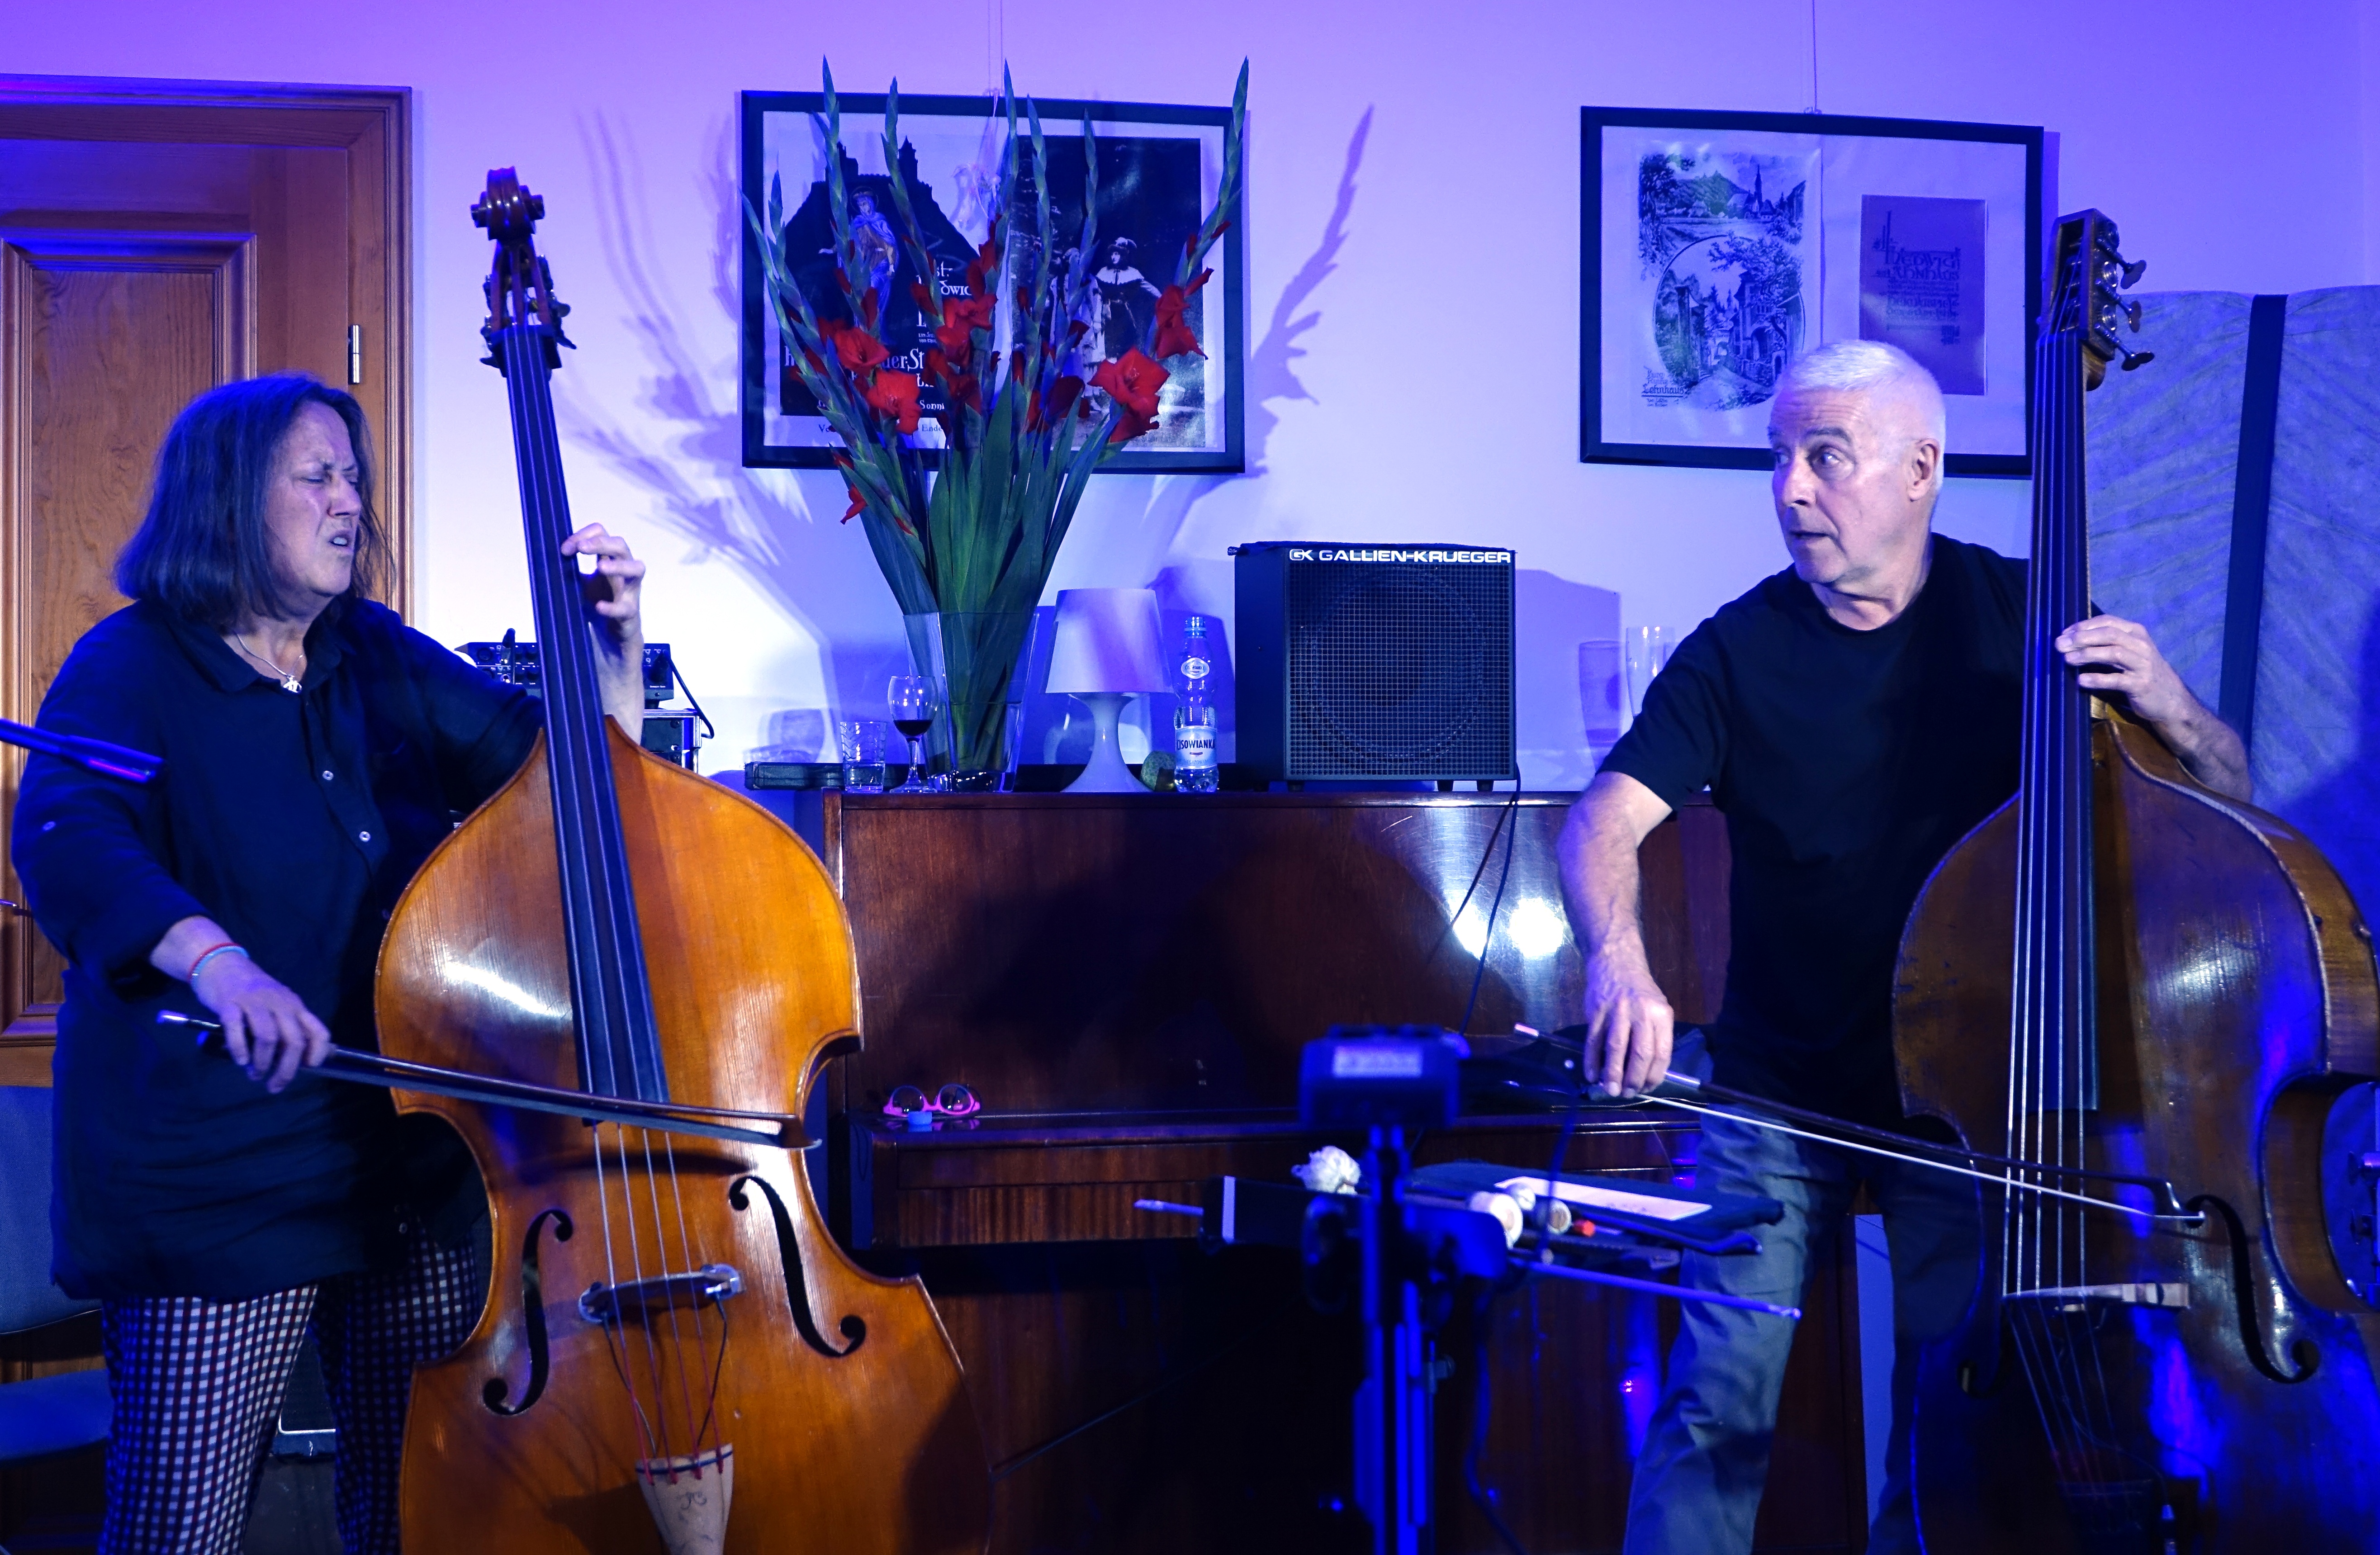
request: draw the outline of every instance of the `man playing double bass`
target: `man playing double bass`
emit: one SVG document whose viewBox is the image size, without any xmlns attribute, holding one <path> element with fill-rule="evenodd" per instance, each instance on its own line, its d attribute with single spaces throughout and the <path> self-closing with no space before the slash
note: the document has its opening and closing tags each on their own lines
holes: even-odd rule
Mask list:
<svg viewBox="0 0 2380 1555">
<path fill-rule="evenodd" d="M 2026 564 L 1930 532 L 1944 468 L 1945 404 L 1932 375 L 1900 350 L 1874 341 L 1820 346 L 1787 369 L 1770 415 L 1774 505 L 1792 565 L 1725 606 L 1682 642 L 1568 820 L 1559 845 L 1567 911 L 1586 959 L 1587 1075 L 1616 1095 L 1653 1086 L 1672 1067 L 1742 1090 L 1869 1125 L 1902 1123 L 1888 1029 L 1895 959 L 1903 924 L 1932 867 L 2018 787 Z M 1918 1549 L 1907 1465 L 1917 1347 L 1959 1319 L 1978 1267 L 1973 1196 L 1960 1178 L 1706 1117 L 1694 1181 L 1703 1190 L 1775 1197 L 1787 1211 L 1754 1257 L 1685 1259 L 1685 1282 L 1790 1306 L 1801 1301 L 1812 1233 L 1842 1217 L 1862 1180 L 1882 1209 L 1892 1257 L 1896 1345 L 1890 1450 L 1869 1549 L 1886 1555 Z M 1727 1308 L 1688 1305 L 1634 1478 L 1625 1549 L 1632 1555 L 1710 1555 L 1750 1549 L 1792 1328 L 1785 1319 Z M 1732 860 L 1730 957 L 1722 1010 L 1708 1028 L 1673 1042 L 1673 1010 L 1649 971 L 1639 920 L 1638 844 L 1680 801 L 1707 785 L 1727 819 Z M 2065 630 L 2054 646 L 2092 689 L 2149 725 L 2203 784 L 2244 799 L 2250 784 L 2242 742 L 2187 689 L 2140 625 L 2101 614 Z"/>
</svg>

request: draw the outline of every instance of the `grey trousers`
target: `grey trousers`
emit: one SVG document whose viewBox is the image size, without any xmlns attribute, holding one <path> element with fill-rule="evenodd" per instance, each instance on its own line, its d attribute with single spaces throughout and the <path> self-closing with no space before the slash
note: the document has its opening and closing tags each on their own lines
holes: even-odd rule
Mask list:
<svg viewBox="0 0 2380 1555">
<path fill-rule="evenodd" d="M 1909 1477 L 1910 1422 L 1919 1348 L 1954 1325 L 1967 1307 L 1977 1270 L 1978 1209 L 1973 1180 L 1706 1117 L 1694 1183 L 1701 1190 L 1773 1197 L 1786 1206 L 1783 1221 L 1759 1232 L 1763 1251 L 1753 1256 L 1683 1258 L 1682 1284 L 1800 1306 L 1813 1239 L 1846 1216 L 1856 1186 L 1864 1179 L 1883 1213 L 1893 1274 L 1895 1356 L 1887 1477 L 1870 1535 L 1871 1555 L 1919 1555 Z M 1684 1303 L 1660 1398 L 1634 1471 L 1624 1555 L 1737 1555 L 1750 1551 L 1794 1324 L 1784 1318 L 1703 1304 Z M 1682 1068 L 1707 1074 L 1698 1047 L 1681 1042 Z"/>
</svg>

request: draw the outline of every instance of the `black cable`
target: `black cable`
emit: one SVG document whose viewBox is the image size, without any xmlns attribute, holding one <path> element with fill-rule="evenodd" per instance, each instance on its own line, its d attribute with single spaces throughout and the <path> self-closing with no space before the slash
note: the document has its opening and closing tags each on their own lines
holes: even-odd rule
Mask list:
<svg viewBox="0 0 2380 1555">
<path fill-rule="evenodd" d="M 1477 886 L 1494 855 L 1495 846 L 1512 812 L 1512 807 L 1509 803 L 1499 814 L 1498 821 L 1483 849 L 1483 853 L 1466 891 L 1451 913 L 1447 924 L 1433 945 L 1430 954 L 1432 959 L 1452 933 L 1463 911 L 1475 893 Z"/>
<path fill-rule="evenodd" d="M 669 656 L 670 678 L 677 682 L 677 688 L 686 693 L 686 705 L 694 710 L 694 716 L 702 721 L 702 737 L 707 740 L 716 740 L 720 732 L 710 726 L 710 714 L 702 711 L 702 704 L 694 699 L 694 687 L 686 684 L 686 672 L 677 668 L 677 655 L 674 653 Z"/>
<path fill-rule="evenodd" d="M 1509 881 L 1518 828 L 1515 813 L 1521 796 L 1517 781 L 1514 794 L 1503 809 L 1474 881 L 1474 890 L 1493 851 L 1498 833 L 1505 836 L 1505 856 L 1497 891 L 1488 912 L 1469 997 L 1462 1019 L 1456 1029 L 1458 1035 L 1467 1033 L 1479 993 L 1498 917 Z M 1470 898 L 1468 892 L 1449 920 L 1450 933 Z"/>
</svg>

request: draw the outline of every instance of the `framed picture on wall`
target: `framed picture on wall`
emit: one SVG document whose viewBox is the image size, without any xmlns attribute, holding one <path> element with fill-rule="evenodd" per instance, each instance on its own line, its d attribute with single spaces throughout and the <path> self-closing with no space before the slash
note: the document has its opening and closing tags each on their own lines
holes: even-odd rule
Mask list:
<svg viewBox="0 0 2380 1555">
<path fill-rule="evenodd" d="M 1229 108 L 1037 100 L 1047 152 L 1057 261 L 1068 259 L 1082 237 L 1087 168 L 1082 126 L 1089 118 L 1099 164 L 1094 301 L 1083 345 L 1090 361 L 1111 359 L 1146 341 L 1157 299 L 1219 189 Z M 932 332 L 913 299 L 911 264 L 893 227 L 892 178 L 904 179 L 944 292 L 965 295 L 966 265 L 988 235 L 1008 125 L 995 97 L 902 96 L 897 168 L 884 165 L 882 94 L 838 94 L 850 224 L 863 250 L 874 245 L 891 273 L 883 336 L 897 367 L 920 371 Z M 1184 317 L 1208 354 L 1171 361 L 1157 428 L 1107 461 L 1103 470 L 1239 472 L 1244 467 L 1243 228 L 1237 213 L 1205 261 L 1216 273 L 1191 299 Z M 740 94 L 740 191 L 755 209 L 767 211 L 771 183 L 782 184 L 788 249 L 799 285 L 821 318 L 849 317 L 833 278 L 822 93 L 747 91 Z M 764 271 L 739 207 L 742 234 L 742 462 L 748 467 L 828 468 L 839 443 L 793 367 L 762 289 Z M 1032 153 L 1020 114 L 1021 208 L 1011 214 L 1010 273 L 1038 262 L 1038 222 L 1030 189 Z M 1004 339 L 1014 287 L 1007 287 L 993 338 Z M 917 434 L 922 447 L 939 443 L 941 429 L 929 419 Z"/>
<path fill-rule="evenodd" d="M 1786 363 L 1821 344 L 1857 337 L 1890 341 L 1925 364 L 1941 383 L 1949 407 L 1948 474 L 2027 476 L 2032 347 L 2039 309 L 2044 213 L 2043 132 L 2039 128 L 1808 115 L 1586 108 L 1582 111 L 1582 460 L 1766 469 L 1767 406 Z"/>
</svg>

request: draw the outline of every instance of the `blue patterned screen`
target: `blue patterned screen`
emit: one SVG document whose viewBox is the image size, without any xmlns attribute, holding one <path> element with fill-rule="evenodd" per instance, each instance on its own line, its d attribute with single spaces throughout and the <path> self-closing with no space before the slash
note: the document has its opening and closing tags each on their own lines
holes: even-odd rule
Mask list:
<svg viewBox="0 0 2380 1555">
<path fill-rule="evenodd" d="M 2330 857 L 2368 913 L 2380 909 L 2380 286 L 2296 293 L 2288 303 L 2259 644 L 2252 758 L 2258 804 L 2300 826 Z M 2147 294 L 2139 342 L 2158 358 L 2134 373 L 2115 373 L 2088 401 L 2095 595 L 2106 610 L 2144 621 L 2191 687 L 2210 706 L 2217 704 L 2250 298 L 2225 293 Z"/>
</svg>

